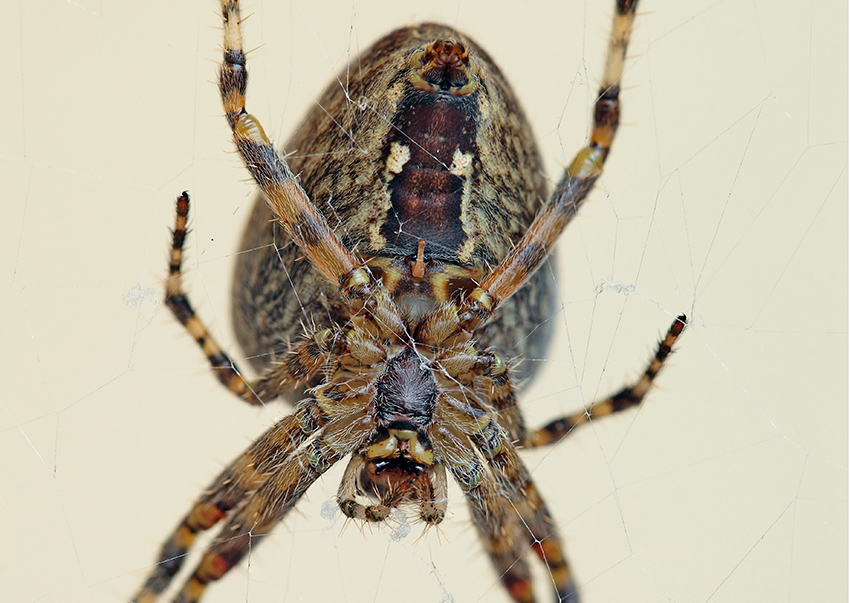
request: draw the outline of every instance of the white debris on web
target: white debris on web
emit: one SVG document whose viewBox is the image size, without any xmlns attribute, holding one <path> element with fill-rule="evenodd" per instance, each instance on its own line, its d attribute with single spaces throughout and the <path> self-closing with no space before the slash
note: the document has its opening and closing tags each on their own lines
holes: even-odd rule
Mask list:
<svg viewBox="0 0 850 603">
<path fill-rule="evenodd" d="M 328 524 L 324 530 L 325 533 L 336 525 L 336 516 L 339 509 L 337 502 L 333 498 L 325 501 L 322 505 L 320 513 L 322 518 L 328 521 Z"/>
<path fill-rule="evenodd" d="M 157 309 L 158 301 L 155 292 L 153 288 L 144 287 L 137 282 L 123 297 L 125 303 L 130 307 L 134 308 L 146 301 L 150 302 L 154 309 Z"/>
<path fill-rule="evenodd" d="M 390 517 L 385 525 L 388 530 L 390 538 L 394 541 L 397 542 L 406 537 L 410 534 L 411 528 L 405 513 L 394 507 L 390 512 Z"/>
<path fill-rule="evenodd" d="M 608 290 L 627 295 L 635 291 L 635 286 L 630 284 L 631 285 L 625 285 L 617 283 L 611 281 L 607 281 L 600 284 L 597 289 L 597 292 Z"/>
<path fill-rule="evenodd" d="M 331 522 L 335 523 L 335 517 L 337 512 L 339 508 L 337 504 L 334 500 L 330 499 L 325 501 L 322 506 L 321 511 L 321 516 L 325 519 Z"/>
</svg>

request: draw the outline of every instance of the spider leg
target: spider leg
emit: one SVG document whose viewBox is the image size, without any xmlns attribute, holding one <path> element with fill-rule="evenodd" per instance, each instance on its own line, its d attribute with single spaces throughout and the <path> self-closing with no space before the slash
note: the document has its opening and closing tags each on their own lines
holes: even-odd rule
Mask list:
<svg viewBox="0 0 850 603">
<path fill-rule="evenodd" d="M 187 231 L 186 227 L 189 209 L 189 195 L 185 191 L 177 198 L 175 226 L 172 232 L 172 243 L 169 268 L 169 276 L 166 282 L 166 297 L 165 302 L 175 316 L 193 337 L 204 352 L 219 380 L 232 392 L 253 404 L 258 404 L 259 400 L 249 395 L 250 388 L 233 361 L 221 348 L 195 313 L 182 285 L 182 268 L 183 246 Z"/>
<path fill-rule="evenodd" d="M 533 603 L 534 599 L 529 567 L 524 555 L 527 547 L 526 540 L 522 533 L 522 526 L 503 489 L 494 477 L 480 461 L 469 438 L 459 430 L 459 424 L 438 420 L 428 432 L 437 457 L 445 462 L 446 466 L 463 491 L 471 510 L 472 520 L 502 583 L 513 600 L 519 603 Z M 450 422 L 452 417 L 445 416 Z"/>
<path fill-rule="evenodd" d="M 558 441 L 569 434 L 574 428 L 588 421 L 622 411 L 638 405 L 645 399 L 665 361 L 671 353 L 674 344 L 685 328 L 687 321 L 686 315 L 679 315 L 670 327 L 665 337 L 659 342 L 656 352 L 641 377 L 633 384 L 625 387 L 607 399 L 593 403 L 586 411 L 555 419 L 528 435 L 527 446 L 534 447 L 545 446 Z"/>
<path fill-rule="evenodd" d="M 237 148 L 252 176 L 262 190 L 270 206 L 289 235 L 309 257 L 313 264 L 331 281 L 344 288 L 368 285 L 368 276 L 358 267 L 362 264 L 348 252 L 331 229 L 323 215 L 317 210 L 298 183 L 285 160 L 277 153 L 257 120 L 245 110 L 245 94 L 247 86 L 247 76 L 245 56 L 242 47 L 239 0 L 222 0 L 221 6 L 224 29 L 224 58 L 220 73 L 220 90 L 228 122 L 232 130 Z"/>
<path fill-rule="evenodd" d="M 310 258 L 315 266 L 333 282 L 338 283 L 340 278 L 353 272 L 360 264 L 348 252 L 330 228 L 324 217 L 309 200 L 285 161 L 279 156 L 256 119 L 245 111 L 245 97 L 247 78 L 245 57 L 242 47 L 239 0 L 222 0 L 221 6 L 224 29 L 224 59 L 220 74 L 220 89 L 227 120 L 232 129 L 237 148 L 253 177 L 264 193 L 270 205 L 290 236 Z"/>
<path fill-rule="evenodd" d="M 175 316 L 193 337 L 206 356 L 218 379 L 231 391 L 250 404 L 259 404 L 285 393 L 292 392 L 299 383 L 308 380 L 329 358 L 328 340 L 331 331 L 327 329 L 313 334 L 295 348 L 282 363 L 276 363 L 257 381 L 248 384 L 234 362 L 221 348 L 195 313 L 188 296 L 183 288 L 182 279 L 183 246 L 187 232 L 187 224 L 190 201 L 188 193 L 184 191 L 177 199 L 175 226 L 172 232 L 172 243 L 169 267 L 169 276 L 166 282 L 166 304 Z"/>
<path fill-rule="evenodd" d="M 681 315 L 674 320 L 663 339 L 659 342 L 655 353 L 640 378 L 635 382 L 606 399 L 592 403 L 588 410 L 552 420 L 544 426 L 531 432 L 526 429 L 524 419 L 516 402 L 516 395 L 510 379 L 510 373 L 500 359 L 491 353 L 476 353 L 470 345 L 461 352 L 450 350 L 440 359 L 441 366 L 454 368 L 461 364 L 464 371 L 476 375 L 476 389 L 500 426 L 507 431 L 510 441 L 518 443 L 523 447 L 538 447 L 551 444 L 566 436 L 576 427 L 588 421 L 622 411 L 642 403 L 671 352 L 674 345 L 687 324 L 687 316 Z M 470 380 L 461 376 L 452 378 L 464 382 Z"/>
<path fill-rule="evenodd" d="M 222 529 L 219 537 L 205 552 L 200 562 L 174 600 L 180 603 L 196 603 L 209 583 L 221 578 L 245 556 L 253 545 L 270 533 L 276 524 L 280 522 L 315 481 L 340 459 L 360 447 L 374 428 L 374 422 L 364 411 L 356 415 L 331 422 L 324 426 L 319 436 L 278 464 L 272 473 L 259 488 L 248 496 L 243 505 L 236 509 Z"/>
<path fill-rule="evenodd" d="M 279 421 L 227 467 L 213 482 L 202 497 L 193 505 L 189 512 L 161 547 L 157 562 L 141 589 L 130 600 L 136 603 L 150 603 L 165 590 L 182 565 L 187 553 L 199 533 L 213 527 L 232 509 L 238 505 L 265 482 L 278 465 L 307 440 L 327 419 L 317 405 L 311 400 L 306 400 L 299 404 L 296 412 Z"/>
<path fill-rule="evenodd" d="M 437 404 L 435 425 L 429 433 L 437 456 L 444 460 L 463 489 L 473 509 L 473 519 L 507 590 L 516 601 L 534 601 L 527 563 L 522 557 L 529 547 L 533 548 L 548 569 L 560 601 L 576 603 L 578 599 L 557 531 L 546 506 L 509 438 L 511 434 L 494 419 L 495 412 L 482 410 L 469 402 L 445 394 Z M 481 465 L 475 449 L 488 461 L 489 472 Z M 496 363 L 496 373 L 506 372 L 501 363 Z"/>
<path fill-rule="evenodd" d="M 638 0 L 618 0 L 610 37 L 605 72 L 595 106 L 593 127 L 588 145 L 578 152 L 547 203 L 538 213 L 520 242 L 465 300 L 465 310 L 471 313 L 468 317 L 462 317 L 462 323 L 468 321 L 466 328 L 476 328 L 487 321 L 495 308 L 522 286 L 547 258 L 553 246 L 569 222 L 577 213 L 580 205 L 589 193 L 602 172 L 602 168 L 610 150 L 619 122 L 620 105 L 619 101 L 620 85 L 626 53 Z"/>
<path fill-rule="evenodd" d="M 289 416 L 267 433 L 220 475 L 213 485 L 215 489 L 196 504 L 162 549 L 162 559 L 139 592 L 131 599 L 135 603 L 152 603 L 166 588 L 178 570 L 198 531 L 210 528 L 229 513 L 228 519 L 215 542 L 206 550 L 200 562 L 174 600 L 183 603 L 197 602 L 208 583 L 219 579 L 244 557 L 252 543 L 264 537 L 295 505 L 312 483 L 340 459 L 361 445 L 374 427 L 373 421 L 364 412 L 325 424 L 318 437 L 299 448 L 324 420 L 314 404 L 306 404 L 303 412 Z"/>
<path fill-rule="evenodd" d="M 250 384 L 250 395 L 261 400 L 267 400 L 294 391 L 297 386 L 309 381 L 321 368 L 327 365 L 331 358 L 347 352 L 347 341 L 343 334 L 333 329 L 322 329 L 308 335 L 285 356 L 282 362 L 273 363 L 260 378 Z"/>
<path fill-rule="evenodd" d="M 527 469 L 518 455 L 516 449 L 505 437 L 505 432 L 495 421 L 491 421 L 484 429 L 472 435 L 472 440 L 488 461 L 493 472 L 514 510 L 518 514 L 524 528 L 523 538 L 535 551 L 543 563 L 548 567 L 553 584 L 558 595 L 558 602 L 578 603 L 578 596 L 555 524 Z"/>
<path fill-rule="evenodd" d="M 262 191 L 271 209 L 288 234 L 310 259 L 312 264 L 331 282 L 339 287 L 340 297 L 349 307 L 352 320 L 385 338 L 409 339 L 402 314 L 381 284 L 376 282 L 364 267 L 365 263 L 350 253 L 331 229 L 323 215 L 310 200 L 286 162 L 276 151 L 257 119 L 245 110 L 247 79 L 245 55 L 242 46 L 239 0 L 221 0 L 224 35 L 224 56 L 219 79 L 219 87 L 228 123 L 231 128 L 237 149 L 253 178 Z"/>
<path fill-rule="evenodd" d="M 521 523 L 494 477 L 482 469 L 484 476 L 479 484 L 473 488 L 461 486 L 471 509 L 473 522 L 484 544 L 491 561 L 503 585 L 512 599 L 518 603 L 535 603 L 530 570 L 526 556 L 527 546 Z"/>
<path fill-rule="evenodd" d="M 637 0 L 618 0 L 609 43 L 605 73 L 595 106 L 594 121 L 589 143 L 577 153 L 549 200 L 539 211 L 523 237 L 502 262 L 498 264 L 460 304 L 454 329 L 434 329 L 432 323 L 446 318 L 433 315 L 425 320 L 416 332 L 427 339 L 437 330 L 445 340 L 455 336 L 460 332 L 472 332 L 487 323 L 498 306 L 522 287 L 547 258 L 553 246 L 577 211 L 601 174 L 619 123 L 619 93 L 624 61 L 635 15 Z"/>
</svg>

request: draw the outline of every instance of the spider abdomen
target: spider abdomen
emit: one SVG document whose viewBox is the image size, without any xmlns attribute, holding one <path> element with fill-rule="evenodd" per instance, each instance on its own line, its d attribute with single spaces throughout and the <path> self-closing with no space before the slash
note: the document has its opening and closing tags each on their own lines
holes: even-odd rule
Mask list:
<svg viewBox="0 0 850 603">
<path fill-rule="evenodd" d="M 296 151 L 287 160 L 310 200 L 315 204 L 347 249 L 352 250 L 379 278 L 412 325 L 440 304 L 463 297 L 518 244 L 547 195 L 544 171 L 530 127 L 511 87 L 488 54 L 473 41 L 451 28 L 432 23 L 398 29 L 378 41 L 356 61 L 358 68 L 344 73 L 328 87 L 285 148 Z M 233 288 L 234 325 L 242 350 L 260 372 L 302 337 L 304 322 L 324 329 L 348 321 L 348 308 L 336 298 L 336 283 L 329 283 L 303 255 L 274 217 L 262 196 L 258 195 L 237 259 Z M 549 331 L 535 328 L 554 312 L 554 281 L 540 270 L 477 335 L 481 348 L 493 348 L 504 357 L 541 357 L 545 352 Z M 539 363 L 524 363 L 518 378 L 528 377 Z"/>
<path fill-rule="evenodd" d="M 450 261 L 465 253 L 464 247 L 473 244 L 463 227 L 462 208 L 472 192 L 472 177 L 476 154 L 475 136 L 478 113 L 475 98 L 425 93 L 414 88 L 393 119 L 394 128 L 388 142 L 385 177 L 392 207 L 380 229 L 380 234 L 384 239 L 384 252 L 416 259 L 419 241 L 425 241 L 424 252 L 428 258 Z"/>
</svg>

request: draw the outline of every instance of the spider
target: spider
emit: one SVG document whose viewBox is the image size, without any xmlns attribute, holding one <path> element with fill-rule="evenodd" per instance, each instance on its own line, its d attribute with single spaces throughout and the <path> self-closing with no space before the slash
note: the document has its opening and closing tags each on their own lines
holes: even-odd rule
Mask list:
<svg viewBox="0 0 850 603">
<path fill-rule="evenodd" d="M 632 407 L 642 402 L 687 321 L 682 315 L 674 321 L 640 379 L 583 412 L 559 418 L 536 430 L 526 428 L 511 382 L 534 371 L 509 367 L 502 355 L 534 355 L 544 349 L 546 337 L 533 329 L 552 311 L 552 284 L 538 269 L 600 175 L 619 122 L 619 85 L 637 0 L 618 0 L 590 143 L 579 151 L 547 202 L 539 155 L 516 97 L 489 56 L 470 39 L 444 26 L 427 24 L 399 29 L 382 38 L 360 58 L 346 86 L 331 85 L 289 145 L 299 151 L 287 160 L 276 151 L 257 120 L 245 110 L 246 68 L 238 0 L 221 0 L 225 52 L 218 85 L 236 147 L 262 193 L 247 228 L 235 276 L 234 313 L 238 341 L 262 376 L 249 384 L 197 318 L 181 285 L 181 259 L 190 199 L 185 192 L 178 198 L 166 303 L 201 346 L 222 383 L 245 401 L 256 405 L 280 396 L 294 402 L 294 412 L 272 426 L 213 481 L 162 546 L 156 565 L 132 601 L 153 602 L 170 584 L 199 533 L 223 522 L 220 533 L 178 593 L 176 601 L 197 602 L 209 583 L 221 578 L 292 509 L 311 485 L 336 462 L 349 459 L 338 492 L 338 506 L 348 519 L 380 523 L 399 507 L 416 514 L 427 527 L 441 523 L 447 511 L 447 472 L 463 490 L 475 526 L 503 586 L 515 602 L 535 601 L 525 552 L 532 548 L 549 570 L 559 601 L 578 602 L 577 592 L 554 521 L 517 450 L 551 444 L 589 420 Z M 298 339 L 302 311 L 313 321 L 307 334 Z"/>
</svg>

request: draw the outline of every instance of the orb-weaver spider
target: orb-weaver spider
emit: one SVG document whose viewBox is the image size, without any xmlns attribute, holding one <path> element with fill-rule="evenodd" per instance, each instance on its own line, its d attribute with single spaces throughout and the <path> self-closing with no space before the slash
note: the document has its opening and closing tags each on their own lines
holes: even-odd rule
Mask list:
<svg viewBox="0 0 850 603">
<path fill-rule="evenodd" d="M 163 545 L 158 562 L 133 601 L 151 602 L 168 586 L 198 534 L 225 519 L 222 531 L 178 594 L 179 602 L 198 601 L 207 584 L 222 577 L 245 555 L 251 542 L 270 532 L 314 482 L 337 461 L 349 459 L 337 496 L 343 514 L 365 522 L 382 522 L 398 507 L 412 508 L 427 526 L 440 523 L 447 509 L 447 471 L 464 491 L 478 533 L 507 592 L 517 602 L 534 601 L 526 551 L 531 546 L 548 567 L 560 602 L 578 600 L 555 524 L 516 450 L 555 442 L 585 421 L 641 403 L 686 322 L 678 316 L 640 379 L 587 411 L 556 419 L 536 431 L 527 429 L 515 397 L 512 372 L 500 354 L 524 355 L 544 348 L 545 333 L 523 338 L 550 310 L 552 285 L 537 271 L 601 173 L 619 122 L 619 83 L 637 0 L 619 0 L 590 141 L 577 155 L 547 202 L 540 160 L 528 126 L 509 86 L 486 53 L 467 37 L 435 23 L 402 28 L 381 39 L 361 57 L 345 88 L 332 84 L 290 145 L 299 152 L 287 162 L 274 148 L 256 119 L 245 111 L 246 73 L 237 0 L 223 0 L 224 50 L 219 89 L 237 148 L 262 193 L 245 235 L 244 247 L 256 251 L 240 256 L 234 290 L 236 326 L 241 345 L 263 375 L 257 382 L 247 383 L 195 315 L 181 286 L 181 257 L 189 204 L 187 193 L 179 197 L 166 302 L 200 344 L 224 385 L 253 405 L 281 396 L 298 401 L 292 414 L 280 420 L 220 474 Z M 308 334 L 290 350 L 286 348 L 301 328 L 296 316 L 303 311 L 314 321 Z"/>
</svg>

